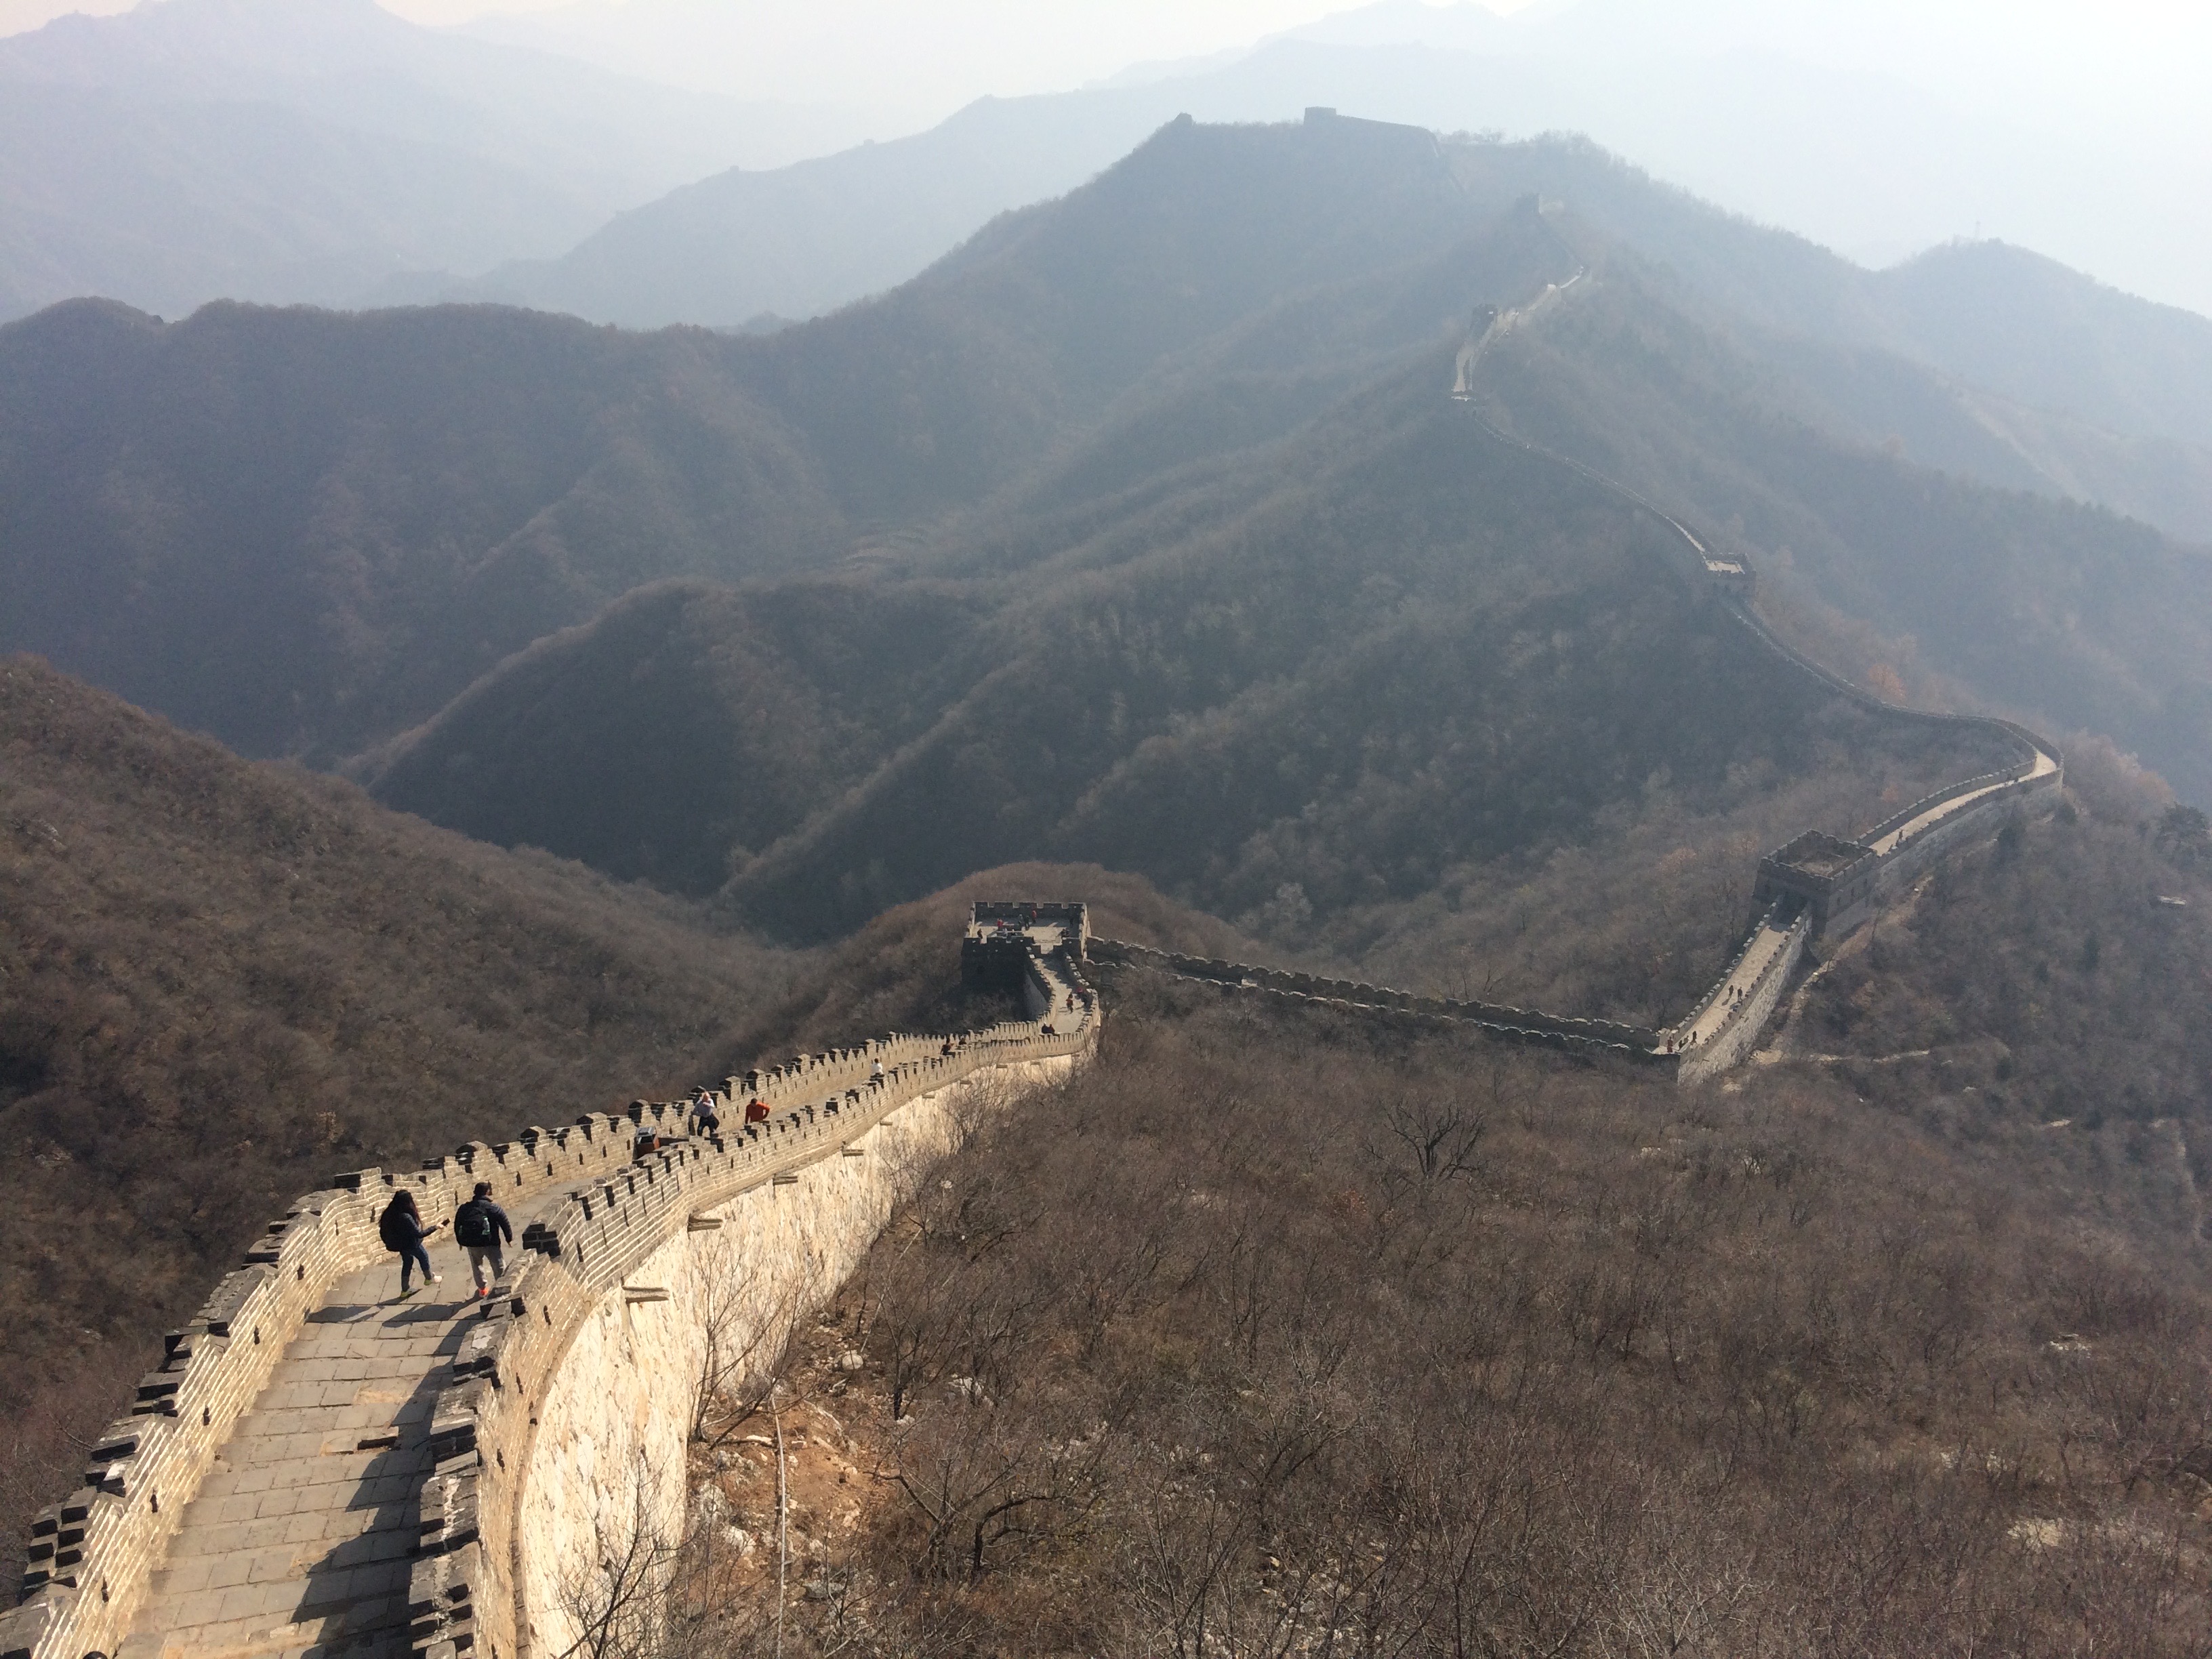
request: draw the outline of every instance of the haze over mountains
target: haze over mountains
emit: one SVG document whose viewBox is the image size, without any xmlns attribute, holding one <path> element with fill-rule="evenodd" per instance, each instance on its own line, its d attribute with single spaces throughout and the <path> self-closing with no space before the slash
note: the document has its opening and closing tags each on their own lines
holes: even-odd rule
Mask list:
<svg viewBox="0 0 2212 1659">
<path fill-rule="evenodd" d="M 1154 64 L 1083 91 L 988 100 L 910 137 L 732 173 L 718 146 L 805 144 L 816 118 L 707 83 L 682 96 L 506 40 L 410 31 L 355 0 L 177 0 L 0 43 L 7 258 L 68 296 L 0 325 L 0 711 L 1 1493 L 23 1515 L 71 1490 L 146 1364 L 266 1218 L 337 1168 L 416 1158 L 884 1030 L 958 1030 L 1003 1006 L 961 985 L 956 921 L 972 896 L 1073 895 L 1110 937 L 1657 1028 L 1697 1006 L 1741 946 L 1759 856 L 1809 828 L 1853 834 L 2017 757 L 1991 722 L 1927 720 L 1811 672 L 1792 647 L 1896 702 L 2014 716 L 2066 754 L 1954 841 L 1915 840 L 1871 927 L 1804 939 L 1803 976 L 1750 986 L 1757 1062 L 1684 1086 L 1623 1054 L 1504 1048 L 1478 1029 L 1093 963 L 1112 1020 L 1085 1073 L 1011 1107 L 927 1181 L 867 1269 L 797 1329 L 838 1399 L 804 1452 L 788 1606 L 714 1588 L 766 1583 L 769 1482 L 725 1460 L 683 1626 L 738 1654 L 1288 1650 L 1355 1631 L 1407 1651 L 2201 1653 L 2212 1521 L 2206 1185 L 2212 1171 L 2212 321 L 2110 288 L 2013 240 L 1947 242 L 1879 270 L 1692 196 L 1583 137 L 1469 136 L 1364 119 L 1362 88 L 1528 112 L 1595 97 L 1624 118 L 1775 117 L 1739 178 L 1796 167 L 1841 92 L 1715 52 L 1698 30 L 1655 41 L 1639 5 L 1590 0 L 1522 23 L 1384 5 L 1218 63 Z M 1524 50 L 1541 27 L 1645 58 L 1626 80 Z M 418 1612 L 410 1595 L 307 1633 L 374 1648 Z M 1907 125 L 1878 163 L 1945 154 L 1983 109 Z M 568 21 L 671 15 L 724 0 L 587 0 Z M 253 302 L 307 295 L 469 301 L 353 310 Z M 1065 1485 L 985 1517 L 1018 1462 Z M 382 1419 L 297 1467 L 384 1452 Z M 337 1316 L 448 1321 L 436 1298 Z M 179 297 L 76 293 L 89 270 Z M 612 1637 L 597 1659 L 668 1659 Z"/>
<path fill-rule="evenodd" d="M 1913 451 L 2021 465 L 1947 380 L 1899 355 L 1778 331 L 1808 318 L 1880 336 L 1849 269 L 1799 243 L 1712 215 L 1576 145 L 1440 144 L 1419 131 L 1322 117 L 1272 129 L 1176 124 L 1067 199 L 1012 216 L 885 299 L 763 339 L 613 333 L 510 310 L 458 308 L 354 317 L 223 307 L 166 327 L 108 305 L 66 306 L 0 331 L 0 541 L 15 607 L 4 637 L 245 749 L 353 766 L 391 800 L 494 840 L 543 846 L 722 902 L 787 937 L 819 938 L 985 864 L 1039 853 L 1125 867 L 1249 927 L 1389 928 L 1488 867 L 1656 823 L 1716 845 L 1794 830 L 1810 815 L 1847 829 L 1974 757 L 1911 751 L 1820 709 L 1714 608 L 1679 545 L 1577 475 L 1493 435 L 1516 433 L 1622 479 L 1750 555 L 1782 612 L 1852 671 L 2115 737 L 2196 794 L 2212 793 L 2212 601 L 2204 554 L 2112 514 L 1936 473 Z M 1605 994 L 1618 1010 L 1656 1009 L 1729 941 L 1715 937 Z M 1470 404 L 1447 396 L 1462 343 L 1583 272 L 1486 354 Z M 2181 420 L 2106 333 L 2112 406 Z M 1538 984 L 1580 983 L 1588 963 L 1529 961 Z M 1943 340 L 1942 307 L 1898 307 Z"/>
<path fill-rule="evenodd" d="M 114 18 L 71 18 L 0 42 L 5 188 L 19 206 L 0 232 L 0 315 L 76 294 L 103 294 L 168 316 L 217 296 L 343 304 L 489 299 L 641 327 L 688 321 L 728 328 L 817 313 L 897 285 L 1003 211 L 1076 187 L 1181 112 L 1207 120 L 1276 119 L 1316 103 L 1404 114 L 1432 127 L 1583 125 L 1740 204 L 1753 198 L 1668 149 L 1702 122 L 1726 155 L 1778 168 L 1796 205 L 1860 199 L 1893 228 L 1911 221 L 1894 183 L 1942 173 L 1876 145 L 1843 146 L 1881 185 L 1838 186 L 1798 150 L 1834 155 L 1833 133 L 1899 128 L 1846 106 L 1872 95 L 1859 81 L 1816 92 L 1722 51 L 1756 21 L 1711 15 L 1668 46 L 1637 8 L 1586 3 L 1509 22 L 1475 8 L 1376 7 L 1340 15 L 1221 63 L 1153 65 L 1079 92 L 981 100 L 927 132 L 761 171 L 758 161 L 830 143 L 855 117 L 656 87 L 514 43 L 585 27 L 581 12 L 455 35 L 410 25 L 360 0 L 161 0 Z M 1518 150 L 1523 188 L 1549 194 L 1668 264 L 1747 320 L 1857 355 L 1870 348 L 1938 370 L 1944 389 L 1885 360 L 1793 362 L 1844 427 L 1966 477 L 2102 503 L 2192 541 L 2212 537 L 2212 323 L 2124 295 L 2016 246 L 1943 247 L 1881 273 L 1770 236 L 1759 259 L 1788 279 L 1749 284 L 1705 249 L 1758 233 L 1659 191 L 1601 156 L 1552 143 Z M 2041 194 L 2117 200 L 2108 185 L 2069 193 L 2055 164 L 2035 168 Z M 1955 157 L 1964 141 L 1922 131 L 1928 154 Z M 1778 115 L 1739 111 L 1747 88 L 1780 105 Z M 669 27 L 704 27 L 680 7 L 652 15 Z M 2154 179 L 2139 167 L 2112 167 L 2112 179 Z"/>
<path fill-rule="evenodd" d="M 836 40 L 839 75 L 777 73 L 775 52 L 735 47 L 757 23 L 686 3 L 570 7 L 456 32 L 421 29 L 357 0 L 153 0 L 118 18 L 70 18 L 0 45 L 0 80 L 21 113 L 0 154 L 20 204 L 0 252 L 0 305 L 18 311 L 76 293 L 100 293 L 171 315 L 214 296 L 356 304 L 464 295 L 522 299 L 622 322 L 741 324 L 764 312 L 808 316 L 908 277 L 999 212 L 1073 188 L 1177 112 L 1209 120 L 1284 120 L 1311 103 L 1445 131 L 1581 131 L 1729 209 L 1791 228 L 1863 262 L 1881 265 L 1955 236 L 1999 236 L 2154 297 L 2212 310 L 2199 217 L 2172 208 L 2212 193 L 2206 131 L 2193 99 L 2155 86 L 2116 111 L 2098 103 L 2093 55 L 2070 76 L 2019 61 L 2014 29 L 1931 50 L 1918 12 L 1806 3 L 1780 9 L 1595 0 L 1500 20 L 1479 6 L 1383 4 L 1343 14 L 1224 58 L 1141 66 L 1078 92 L 1038 88 L 970 111 L 909 160 L 765 179 L 720 178 L 921 126 L 998 59 L 988 50 L 916 51 L 872 102 L 850 41 Z M 609 222 L 672 189 L 710 180 L 634 224 Z M 671 276 L 702 253 L 712 274 Z"/>
<path fill-rule="evenodd" d="M 1875 266 L 1955 237 L 1999 236 L 2160 300 L 2212 311 L 2202 216 L 2177 210 L 2212 192 L 2212 127 L 2200 95 L 2212 27 L 2195 8 L 2143 4 L 2006 6 L 1959 0 L 1571 0 L 1497 15 L 1483 4 L 1385 0 L 1307 22 L 1277 7 L 1288 31 L 1253 48 L 1209 21 L 1267 9 L 1068 7 L 1042 10 L 976 3 L 928 13 L 845 0 L 771 15 L 695 0 L 576 0 L 528 16 L 480 17 L 470 29 L 689 85 L 750 94 L 818 95 L 863 83 L 880 102 L 950 109 L 984 94 L 1026 95 L 1084 85 L 1122 91 L 1172 80 L 1200 119 L 1283 120 L 1312 103 L 1445 131 L 1580 131 L 1729 209 L 1788 227 Z"/>
<path fill-rule="evenodd" d="M 619 210 L 731 164 L 768 165 L 847 142 L 864 130 L 849 115 L 659 87 L 550 55 L 423 30 L 364 0 L 164 0 L 114 17 L 69 16 L 0 44 L 0 316 L 85 294 L 112 295 L 171 316 L 218 297 L 356 304 L 396 271 L 482 268 L 511 258 L 560 252 Z"/>
</svg>

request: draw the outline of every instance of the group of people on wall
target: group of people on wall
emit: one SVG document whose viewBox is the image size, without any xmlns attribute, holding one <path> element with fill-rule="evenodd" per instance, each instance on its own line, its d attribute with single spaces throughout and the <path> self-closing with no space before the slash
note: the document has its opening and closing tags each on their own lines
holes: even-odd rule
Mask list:
<svg viewBox="0 0 2212 1659">
<path fill-rule="evenodd" d="M 454 1242 L 465 1250 L 471 1269 L 475 1299 L 484 1299 L 505 1273 L 503 1249 L 514 1238 L 512 1224 L 502 1208 L 491 1200 L 492 1183 L 479 1180 L 470 1200 L 457 1207 L 453 1221 Z M 413 1190 L 402 1187 L 378 1217 L 380 1241 L 398 1257 L 400 1271 L 399 1302 L 410 1299 L 422 1288 L 443 1282 L 430 1263 L 427 1243 L 446 1224 L 425 1221 Z M 720 1102 L 714 1091 L 702 1085 L 689 1097 L 684 1116 L 692 1133 L 711 1136 L 720 1133 Z M 746 1101 L 742 1119 L 748 1125 L 766 1121 L 771 1113 L 764 1099 L 757 1094 Z M 637 1139 L 639 1152 L 657 1150 L 662 1136 L 641 1122 Z M 947 1036 L 939 1051 L 945 1057 L 955 1054 L 966 1041 Z M 871 1081 L 880 1085 L 887 1075 L 881 1059 L 872 1061 Z M 1074 1009 L 1078 1000 L 1070 994 L 1067 1007 Z"/>
</svg>

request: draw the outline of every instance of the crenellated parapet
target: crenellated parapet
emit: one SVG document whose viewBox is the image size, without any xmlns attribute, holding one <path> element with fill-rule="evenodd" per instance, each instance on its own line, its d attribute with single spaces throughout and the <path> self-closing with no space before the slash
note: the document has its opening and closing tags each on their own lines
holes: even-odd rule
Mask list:
<svg viewBox="0 0 2212 1659">
<path fill-rule="evenodd" d="M 895 1034 L 733 1076 L 715 1097 L 721 1132 L 695 1133 L 684 1104 L 635 1101 L 626 1113 L 592 1112 L 562 1127 L 531 1127 L 508 1143 L 474 1143 L 412 1170 L 349 1170 L 288 1206 L 189 1322 L 166 1338 L 163 1363 L 141 1382 L 131 1414 L 110 1426 L 90 1451 L 82 1487 L 34 1519 L 21 1604 L 0 1619 L 3 1659 L 85 1659 L 165 1652 L 163 1632 L 145 1630 L 149 1583 L 242 1419 L 261 1410 L 278 1364 L 346 1279 L 391 1261 L 377 1219 L 397 1191 L 410 1191 L 426 1223 L 446 1224 L 480 1181 L 509 1209 L 540 1209 L 492 1297 L 467 1310 L 452 1356 L 423 1359 L 428 1412 L 360 1443 L 362 1457 L 416 1435 L 420 1473 L 401 1522 L 406 1645 L 440 1655 L 516 1653 L 515 1516 L 528 1471 L 537 1410 L 579 1329 L 609 1302 L 629 1299 L 628 1274 L 689 1233 L 700 1216 L 757 1190 L 769 1194 L 825 1164 L 853 1181 L 854 1147 L 871 1144 L 909 1109 L 1000 1078 L 1034 1081 L 1059 1074 L 1095 1045 L 1102 1012 L 1073 951 L 1031 950 L 1019 972 L 1033 1018 L 959 1035 Z M 276 1653 L 314 1644 L 272 1613 L 269 1641 L 224 1650 Z M 892 1188 L 876 1179 L 866 1215 L 877 1215 Z M 269 1588 L 240 1575 L 240 1607 Z M 301 1446 L 301 1460 L 326 1458 L 331 1448 Z M 745 1122 L 745 1103 L 757 1099 L 766 1117 Z M 266 1503 L 243 1498 L 245 1526 Z"/>
<path fill-rule="evenodd" d="M 1437 997 L 1259 965 L 1198 957 L 1102 938 L 1091 939 L 1092 959 L 1152 969 L 1284 1000 L 1470 1026 L 1504 1040 L 1644 1062 L 1660 1059 L 1658 1034 L 1649 1028 L 1595 1018 L 1552 1015 L 1511 1006 Z"/>
<path fill-rule="evenodd" d="M 1992 833 L 2003 817 L 2053 799 L 2063 779 L 2057 751 L 2010 722 L 1986 721 L 2014 738 L 2026 752 L 2012 768 L 1963 781 L 1923 798 L 1856 840 L 1808 830 L 1760 860 L 1754 889 L 1753 925 L 1713 985 L 1682 1019 L 1663 1030 L 1428 995 L 1253 964 L 1194 957 L 1103 939 L 1091 940 L 1091 957 L 1293 1002 L 1448 1022 L 1504 1042 L 1607 1056 L 1671 1071 L 1684 1085 L 1701 1081 L 1741 1060 L 1755 1046 L 1796 970 L 1823 938 L 1843 938 L 1874 917 L 1876 904 L 1918 876 L 1940 853 L 1970 837 Z M 1935 715 L 1929 719 L 1969 720 L 1978 717 Z"/>
</svg>

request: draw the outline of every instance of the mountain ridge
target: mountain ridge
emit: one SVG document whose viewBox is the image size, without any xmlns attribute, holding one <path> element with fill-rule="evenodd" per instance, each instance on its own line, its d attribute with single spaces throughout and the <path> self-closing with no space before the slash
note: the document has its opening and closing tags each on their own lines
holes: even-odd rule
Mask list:
<svg viewBox="0 0 2212 1659">
<path fill-rule="evenodd" d="M 0 316 L 93 293 L 173 315 L 222 297 L 352 304 L 406 268 L 483 269 L 519 255 L 550 254 L 586 235 L 609 215 L 736 160 L 781 161 L 849 131 L 840 118 L 657 87 L 560 58 L 442 33 L 409 23 L 367 0 L 160 0 L 116 17 L 68 16 L 1 41 L 0 191 L 18 205 L 0 240 Z"/>
</svg>

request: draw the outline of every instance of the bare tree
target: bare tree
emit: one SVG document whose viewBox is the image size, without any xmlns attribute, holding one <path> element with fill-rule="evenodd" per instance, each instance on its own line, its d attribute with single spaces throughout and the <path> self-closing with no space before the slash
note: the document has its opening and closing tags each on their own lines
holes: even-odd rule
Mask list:
<svg viewBox="0 0 2212 1659">
<path fill-rule="evenodd" d="M 796 1281 L 780 1291 L 768 1291 L 764 1276 L 746 1273 L 733 1249 L 719 1238 L 702 1254 L 700 1309 L 701 1347 L 693 1404 L 692 1441 L 709 1450 L 725 1444 L 758 1413 L 782 1368 L 803 1311 L 814 1299 L 811 1284 Z"/>
<path fill-rule="evenodd" d="M 594 1512 L 592 1553 L 562 1576 L 558 1601 L 577 1636 L 556 1659 L 668 1659 L 674 1652 L 669 1594 L 682 1544 L 681 1525 L 665 1512 L 657 1495 L 661 1488 L 660 1473 L 641 1451 L 632 1480 L 629 1507 Z"/>
<path fill-rule="evenodd" d="M 1385 1103 L 1379 1115 L 1378 1133 L 1410 1165 L 1415 1178 L 1426 1184 L 1471 1174 L 1476 1167 L 1474 1151 L 1488 1130 L 1488 1119 L 1455 1095 L 1425 1090 L 1399 1093 Z"/>
</svg>

